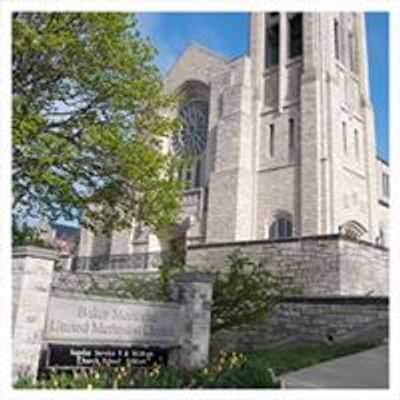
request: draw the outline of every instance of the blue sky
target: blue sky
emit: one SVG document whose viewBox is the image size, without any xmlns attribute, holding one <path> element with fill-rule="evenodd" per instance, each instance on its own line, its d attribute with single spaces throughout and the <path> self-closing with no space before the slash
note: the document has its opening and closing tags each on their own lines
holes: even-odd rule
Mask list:
<svg viewBox="0 0 400 400">
<path fill-rule="evenodd" d="M 248 23 L 249 15 L 245 13 L 151 13 L 139 14 L 139 28 L 145 35 L 150 37 L 153 43 L 159 52 L 156 61 L 161 71 L 165 73 L 189 43 L 195 41 L 230 58 L 234 58 L 243 54 L 247 51 L 249 28 Z M 383 159 L 388 159 L 388 31 L 388 15 L 384 13 L 366 13 L 370 87 L 372 100 L 374 106 L 378 153 Z"/>
</svg>

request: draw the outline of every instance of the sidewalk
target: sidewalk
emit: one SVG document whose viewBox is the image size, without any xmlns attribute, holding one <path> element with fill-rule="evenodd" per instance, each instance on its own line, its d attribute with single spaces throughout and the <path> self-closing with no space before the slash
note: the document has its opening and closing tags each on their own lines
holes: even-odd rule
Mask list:
<svg viewBox="0 0 400 400">
<path fill-rule="evenodd" d="M 281 377 L 281 385 L 283 389 L 290 388 L 388 388 L 388 346 L 384 345 L 364 352 L 349 356 L 340 358 L 311 367 L 287 374 Z"/>
</svg>

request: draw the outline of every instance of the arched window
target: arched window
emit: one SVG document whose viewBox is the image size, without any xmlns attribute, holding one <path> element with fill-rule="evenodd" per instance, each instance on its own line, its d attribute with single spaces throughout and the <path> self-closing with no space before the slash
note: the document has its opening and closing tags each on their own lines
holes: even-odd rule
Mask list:
<svg viewBox="0 0 400 400">
<path fill-rule="evenodd" d="M 208 130 L 209 104 L 209 88 L 201 82 L 197 81 L 187 81 L 180 89 L 180 93 L 182 100 L 179 112 L 179 116 L 181 124 L 181 129 L 172 136 L 172 145 L 175 153 L 181 157 L 189 161 L 188 166 L 180 175 L 186 182 L 186 189 L 188 190 L 205 186 L 204 177 Z"/>
<path fill-rule="evenodd" d="M 285 214 L 281 214 L 276 216 L 272 223 L 269 227 L 269 239 L 275 239 L 288 238 L 293 237 L 293 227 L 292 220 L 290 216 Z"/>
</svg>

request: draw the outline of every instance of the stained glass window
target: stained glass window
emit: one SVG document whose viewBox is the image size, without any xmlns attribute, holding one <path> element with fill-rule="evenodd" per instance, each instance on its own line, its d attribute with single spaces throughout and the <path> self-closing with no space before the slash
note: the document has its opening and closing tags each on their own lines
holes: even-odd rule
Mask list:
<svg viewBox="0 0 400 400">
<path fill-rule="evenodd" d="M 179 155 L 187 157 L 196 156 L 200 155 L 205 151 L 207 143 L 208 121 L 208 102 L 202 99 L 193 99 L 183 106 L 180 112 L 180 116 L 182 125 L 181 130 L 174 135 L 173 140 L 173 147 L 175 152 Z"/>
</svg>

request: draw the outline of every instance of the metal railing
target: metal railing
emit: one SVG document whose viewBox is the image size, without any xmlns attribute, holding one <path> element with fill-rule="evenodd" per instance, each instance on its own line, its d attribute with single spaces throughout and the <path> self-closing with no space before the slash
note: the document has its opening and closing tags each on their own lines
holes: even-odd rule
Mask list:
<svg viewBox="0 0 400 400">
<path fill-rule="evenodd" d="M 74 258 L 71 269 L 73 271 L 102 271 L 125 270 L 145 270 L 159 267 L 162 261 L 163 254 L 160 252 L 149 252 L 145 253 L 140 253 L 116 255 L 109 255 L 89 257 L 78 257 Z"/>
</svg>

